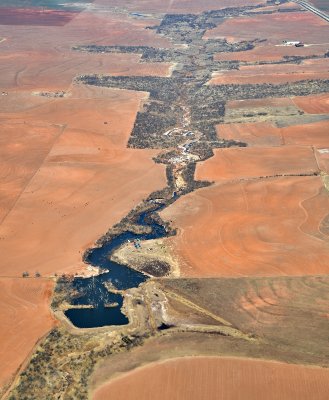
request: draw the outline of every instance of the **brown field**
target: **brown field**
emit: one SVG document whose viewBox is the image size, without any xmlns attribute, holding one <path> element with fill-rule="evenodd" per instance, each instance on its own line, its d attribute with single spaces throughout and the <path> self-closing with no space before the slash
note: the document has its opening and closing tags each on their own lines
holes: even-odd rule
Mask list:
<svg viewBox="0 0 329 400">
<path fill-rule="evenodd" d="M 279 64 L 273 65 L 267 64 L 263 65 L 241 66 L 239 70 L 229 70 L 215 73 L 209 83 L 212 84 L 250 84 L 269 83 L 276 84 L 311 79 L 325 79 L 329 78 L 329 71 L 327 59 L 317 59 L 313 60 L 306 60 L 296 67 L 296 64 Z"/>
<path fill-rule="evenodd" d="M 309 12 L 290 12 L 288 13 L 277 13 L 266 15 L 259 15 L 252 17 L 241 17 L 232 19 L 228 19 L 214 29 L 210 30 L 206 33 L 205 38 L 221 38 L 225 37 L 231 41 L 249 40 L 258 39 L 267 39 L 268 43 L 273 44 L 278 44 L 285 40 L 297 40 L 302 41 L 306 44 L 323 44 L 328 42 L 329 28 L 328 23 L 320 18 Z"/>
<path fill-rule="evenodd" d="M 288 275 L 329 274 L 327 259 L 329 252 L 328 237 L 329 233 L 327 229 L 321 229 L 321 223 L 328 214 L 329 198 L 324 188 L 320 177 L 286 177 L 282 178 L 218 184 L 186 196 L 162 212 L 163 216 L 179 228 L 178 236 L 169 240 L 182 261 L 182 274 L 186 276 L 211 277 L 215 276 Z M 250 157 L 245 165 L 249 165 L 252 158 Z M 211 175 L 202 173 L 203 178 Z"/>
<path fill-rule="evenodd" d="M 307 367 L 273 362 L 242 359 L 211 357 L 185 357 L 147 366 L 133 371 L 108 383 L 96 390 L 93 399 L 98 400 L 109 398 L 116 400 L 122 399 L 131 400 L 143 399 L 144 400 L 161 399 L 183 400 L 193 399 L 197 400 L 201 399 L 218 400 L 257 399 L 261 392 L 261 398 L 265 400 L 283 399 L 292 400 L 298 399 L 303 400 L 326 400 L 329 387 L 329 371 L 325 369 Z"/>
<path fill-rule="evenodd" d="M 261 149 L 253 148 L 241 148 L 219 149 L 215 150 L 215 156 L 205 162 L 198 165 L 195 179 L 215 181 L 220 181 L 229 179 L 236 180 L 257 177 L 264 177 L 285 174 L 295 174 L 312 173 L 318 170 L 315 158 L 311 148 L 299 146 L 287 146 L 283 147 L 265 147 Z"/>
<path fill-rule="evenodd" d="M 255 146 L 265 147 L 270 146 L 280 146 L 282 143 L 282 138 L 279 129 L 273 125 L 267 122 L 258 122 L 256 123 L 245 123 L 227 124 L 217 125 L 218 136 L 224 139 L 231 140 L 235 140 L 240 141 L 246 143 L 250 146 L 254 147 Z"/>
<path fill-rule="evenodd" d="M 9 25 L 13 26 L 20 25 L 51 26 L 63 26 L 71 21 L 79 13 L 70 11 L 49 10 L 45 10 L 33 8 L 29 9 L 30 8 L 12 8 L 0 7 L 0 25 Z"/>
<path fill-rule="evenodd" d="M 198 13 L 209 10 L 250 5 L 261 4 L 265 4 L 266 0 L 219 0 L 205 0 L 201 2 L 196 0 L 166 0 L 162 1 L 158 0 L 130 0 L 125 3 L 125 8 L 131 11 L 151 12 L 172 13 L 182 13 L 187 12 L 194 13 Z M 97 4 L 103 5 L 122 6 L 122 2 L 119 0 L 97 0 Z"/>
<path fill-rule="evenodd" d="M 294 105 L 294 102 L 289 98 L 262 98 L 260 99 L 254 99 L 236 100 L 232 100 L 227 102 L 226 104 L 226 108 L 229 109 L 252 108 L 260 108 L 267 107 L 271 108 L 273 107 L 278 108 L 285 107 L 289 107 Z"/>
<path fill-rule="evenodd" d="M 262 45 L 257 46 L 252 50 L 236 52 L 224 53 L 220 53 L 215 56 L 215 59 L 219 61 L 226 61 L 235 60 L 248 62 L 265 61 L 278 61 L 282 60 L 284 56 L 311 56 L 315 55 L 318 56 L 322 55 L 328 51 L 328 45 L 314 46 L 294 47 L 296 46 L 285 46 L 281 45 L 279 46 L 262 44 Z"/>
<path fill-rule="evenodd" d="M 303 110 L 305 112 L 311 114 L 322 114 L 329 113 L 329 94 L 327 93 L 313 96 L 298 97 L 295 97 L 292 99 L 296 106 Z"/>
<path fill-rule="evenodd" d="M 53 286 L 51 281 L 40 278 L 13 279 L 7 278 L 0 278 L 0 294 L 1 316 L 0 339 L 1 344 L 0 357 L 1 366 L 0 375 L 0 387 L 3 387 L 9 381 L 28 355 L 38 339 L 48 332 L 55 324 L 55 320 L 52 316 L 49 309 L 49 301 Z"/>
</svg>

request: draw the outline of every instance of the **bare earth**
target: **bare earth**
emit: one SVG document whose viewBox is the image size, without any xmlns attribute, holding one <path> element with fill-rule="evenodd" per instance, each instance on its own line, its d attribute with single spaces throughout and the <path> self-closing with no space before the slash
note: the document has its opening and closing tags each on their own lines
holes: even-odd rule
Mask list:
<svg viewBox="0 0 329 400">
<path fill-rule="evenodd" d="M 85 385 L 89 384 L 95 400 L 202 399 L 327 400 L 329 390 L 329 370 L 243 358 L 237 359 L 229 356 L 252 357 L 327 366 L 326 342 L 327 338 L 329 254 L 329 122 L 325 115 L 329 110 L 328 93 L 304 97 L 251 99 L 227 102 L 223 123 L 217 126 L 218 137 L 245 142 L 249 147 L 216 149 L 214 157 L 197 165 L 195 178 L 214 183 L 182 197 L 162 212 L 161 216 L 177 229 L 177 236 L 142 244 L 142 249 L 138 251 L 130 245 L 119 249 L 117 258 L 142 270 L 141 253 L 152 264 L 158 261 L 164 269 L 153 276 L 168 276 L 155 282 L 165 290 L 177 291 L 163 303 L 187 324 L 192 313 L 197 322 L 218 316 L 217 323 L 223 318 L 243 333 L 242 337 L 195 333 L 175 326 L 163 331 L 155 329 L 154 337 L 125 353 L 130 333 L 118 334 L 118 343 L 125 337 L 119 353 L 108 358 Z M 261 4 L 267 5 L 265 0 L 128 0 L 122 6 L 122 0 L 95 0 L 82 12 L 1 8 L 0 24 L 0 255 L 0 345 L 0 387 L 4 388 L 32 353 L 36 343 L 59 322 L 52 315 L 49 304 L 54 286 L 51 275 L 87 273 L 82 258 L 83 252 L 150 193 L 166 185 L 165 167 L 152 161 L 158 150 L 128 149 L 127 144 L 138 111 L 147 99 L 147 93 L 86 86 L 75 83 L 75 77 L 86 74 L 169 77 L 174 66 L 168 63 L 141 63 L 138 54 L 91 54 L 73 51 L 71 46 L 92 44 L 167 47 L 175 45 L 148 27 L 159 24 L 162 13 L 194 13 L 206 10 Z M 209 84 L 278 84 L 306 79 L 328 79 L 328 23 L 294 3 L 253 10 L 251 15 L 223 20 L 217 27 L 206 32 L 203 39 L 225 38 L 230 41 L 265 39 L 249 51 L 222 53 L 216 56 L 217 61 L 282 61 L 287 56 L 315 56 L 307 60 L 271 65 L 240 65 L 239 70 L 222 70 L 215 74 Z M 95 335 L 81 354 L 89 362 L 89 352 L 100 344 Z M 205 354 L 227 357 L 190 357 L 143 365 L 160 359 Z M 282 40 L 298 40 L 306 42 L 303 48 L 282 46 Z M 255 117 L 248 117 L 249 110 L 267 111 Z M 105 342 L 117 333 L 103 331 Z M 78 336 L 66 333 L 70 340 L 79 342 Z M 219 277 L 218 281 L 199 279 L 181 279 Z M 140 360 L 135 360 L 133 351 L 142 353 Z M 22 278 L 23 271 L 29 271 L 31 278 Z M 141 16 L 128 15 L 134 11 L 146 14 Z M 236 277 L 249 277 L 242 284 Z M 280 8 L 298 11 L 277 12 Z M 33 277 L 38 270 L 42 278 Z"/>
<path fill-rule="evenodd" d="M 170 64 L 139 64 L 139 55 L 90 55 L 71 51 L 71 45 L 98 41 L 129 44 L 143 40 L 145 44 L 168 46 L 167 41 L 158 37 L 151 31 L 143 28 L 157 21 L 140 21 L 114 15 L 110 17 L 86 12 L 78 15 L 63 27 L 56 26 L 56 14 L 48 20 L 52 26 L 18 25 L 4 25 L 0 27 L 0 36 L 7 39 L 1 43 L 0 68 L 2 90 L 9 94 L 0 96 L 0 180 L 0 276 L 19 277 L 27 270 L 32 277 L 38 271 L 43 276 L 64 273 L 87 273 L 82 258 L 84 251 L 149 193 L 164 186 L 166 181 L 163 167 L 151 161 L 156 151 L 127 150 L 126 146 L 138 109 L 148 94 L 85 87 L 72 84 L 74 77 L 83 73 L 105 73 L 168 76 Z M 0 280 L 4 286 L 2 290 L 3 313 L 0 331 L 2 350 L 0 356 L 1 365 L 0 386 L 9 380 L 37 342 L 54 324 L 48 307 L 52 282 L 40 280 Z M 51 93 L 65 91 L 65 97 L 53 98 Z M 49 92 L 50 96 L 39 96 L 39 92 Z M 17 326 L 24 327 L 24 336 Z M 20 16 L 19 12 L 15 17 L 17 23 Z"/>
<path fill-rule="evenodd" d="M 0 357 L 1 368 L 0 373 L 0 386 L 3 387 L 14 374 L 27 357 L 34 346 L 38 338 L 46 334 L 57 322 L 51 314 L 49 307 L 50 298 L 52 294 L 53 282 L 45 279 L 24 278 L 0 278 L 0 299 L 1 319 L 0 340 L 1 344 Z"/>
<path fill-rule="evenodd" d="M 98 400 L 109 398 L 116 400 L 136 400 L 140 399 L 147 400 L 157 399 L 162 400 L 168 399 L 177 400 L 198 400 L 202 399 L 217 400 L 227 400 L 258 399 L 261 392 L 261 398 L 265 400 L 276 400 L 280 399 L 293 400 L 326 400 L 329 387 L 329 371 L 325 369 L 305 367 L 274 362 L 227 358 L 205 357 L 186 357 L 155 364 L 140 368 L 108 383 L 96 390 L 93 399 Z"/>
<path fill-rule="evenodd" d="M 179 227 L 178 237 L 168 239 L 182 260 L 182 275 L 202 277 L 227 276 L 247 276 L 329 274 L 327 259 L 329 255 L 328 230 L 321 230 L 321 223 L 328 214 L 329 198 L 324 188 L 320 177 L 285 177 L 250 181 L 220 183 L 186 196 L 162 212 L 163 216 L 172 221 L 174 225 Z"/>
</svg>

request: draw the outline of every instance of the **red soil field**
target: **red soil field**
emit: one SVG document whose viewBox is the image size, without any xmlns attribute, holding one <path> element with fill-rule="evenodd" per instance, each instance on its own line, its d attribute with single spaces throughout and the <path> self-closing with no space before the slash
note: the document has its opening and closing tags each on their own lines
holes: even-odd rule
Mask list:
<svg viewBox="0 0 329 400">
<path fill-rule="evenodd" d="M 72 97 L 55 100 L 51 99 L 46 103 L 20 114 L 18 118 L 7 114 L 8 121 L 15 126 L 24 125 L 24 121 L 34 128 L 40 115 L 44 126 L 56 126 L 61 128 L 60 136 L 48 147 L 46 155 L 36 152 L 35 157 L 39 164 L 35 164 L 34 176 L 25 186 L 0 227 L 1 274 L 12 276 L 20 275 L 24 270 L 33 271 L 39 269 L 42 274 L 76 271 L 82 264 L 81 258 L 83 251 L 105 232 L 114 223 L 120 220 L 126 213 L 149 193 L 165 185 L 164 167 L 154 163 L 151 158 L 157 152 L 127 149 L 126 145 L 143 94 L 113 90 L 79 86 L 72 92 Z M 15 169 L 12 174 L 12 180 L 16 180 Z M 28 159 L 33 155 L 25 154 Z M 16 251 L 19 244 L 20 252 Z"/>
<path fill-rule="evenodd" d="M 306 44 L 322 44 L 328 42 L 329 30 L 329 26 L 327 22 L 309 12 L 290 12 L 288 13 L 279 13 L 258 15 L 253 17 L 243 17 L 227 19 L 220 25 L 206 33 L 205 38 L 221 38 L 225 37 L 232 41 L 260 39 L 267 39 L 268 43 L 273 44 L 282 43 L 283 40 L 295 40 L 302 41 Z"/>
<path fill-rule="evenodd" d="M 291 145 L 306 145 L 320 147 L 329 147 L 329 120 L 314 123 L 299 125 L 292 126 L 279 129 L 283 138 L 284 144 Z"/>
<path fill-rule="evenodd" d="M 279 129 L 271 124 L 266 122 L 258 122 L 256 123 L 247 123 L 225 124 L 217 125 L 217 130 L 218 136 L 224 139 L 231 140 L 235 140 L 243 142 L 248 144 L 248 146 L 258 146 L 262 147 L 271 146 L 280 146 L 282 143 L 282 138 Z"/>
<path fill-rule="evenodd" d="M 0 140 L 0 174 L 1 178 L 0 201 L 0 223 L 11 209 L 19 196 L 40 166 L 49 151 L 49 149 L 61 132 L 59 126 L 49 126 L 22 124 L 0 124 L 1 133 Z"/>
<path fill-rule="evenodd" d="M 83 266 L 82 255 L 85 249 L 90 246 L 114 223 L 120 220 L 130 209 L 151 192 L 165 185 L 164 167 L 156 164 L 151 159 L 157 152 L 127 149 L 126 145 L 138 110 L 147 94 L 141 93 L 71 84 L 75 76 L 87 73 L 166 76 L 169 71 L 169 64 L 139 64 L 139 55 L 124 54 L 90 54 L 71 51 L 72 45 L 93 43 L 106 44 L 140 44 L 165 47 L 170 45 L 168 41 L 145 29 L 148 25 L 157 24 L 159 20 L 140 20 L 121 15 L 83 12 L 63 27 L 23 26 L 0 26 L 0 36 L 7 39 L 1 44 L 0 69 L 3 87 L 9 95 L 0 97 L 0 112 L 2 132 L 0 173 L 2 197 L 0 208 L 2 223 L 0 227 L 0 252 L 5 256 L 0 260 L 1 275 L 18 276 L 25 270 L 32 272 L 38 269 L 42 275 L 64 272 L 75 272 Z M 42 91 L 54 91 L 65 90 L 69 96 L 61 98 L 42 97 L 33 94 Z"/>
<path fill-rule="evenodd" d="M 318 95 L 301 97 L 295 97 L 292 99 L 296 106 L 300 108 L 305 112 L 311 114 L 322 114 L 329 113 L 329 94 L 327 93 L 326 93 Z"/>
<path fill-rule="evenodd" d="M 20 278 L 16 279 L 4 278 L 0 278 L 0 306 L 1 311 L 0 340 L 1 345 L 0 354 L 0 361 L 1 365 L 0 374 L 0 387 L 3 387 L 12 378 L 19 367 L 24 361 L 39 338 L 45 334 L 55 325 L 55 321 L 50 312 L 49 307 L 50 298 L 53 287 L 53 281 L 37 278 Z"/>
<path fill-rule="evenodd" d="M 319 227 L 329 212 L 329 198 L 320 177 L 287 177 L 250 181 L 242 181 L 238 183 L 220 183 L 187 195 L 162 212 L 162 216 L 178 228 L 178 236 L 168 240 L 182 262 L 182 275 L 196 277 L 238 276 L 312 275 L 329 273 L 328 258 L 329 254 L 328 233 Z"/>
<path fill-rule="evenodd" d="M 140 399 L 147 400 L 168 400 L 198 400 L 202 399 L 215 400 L 237 400 L 256 399 L 261 398 L 265 400 L 310 400 L 326 400 L 329 388 L 329 371 L 325 369 L 286 364 L 276 362 L 229 358 L 209 357 L 185 357 L 149 365 L 135 370 L 105 384 L 94 392 L 93 400 L 101 400 L 109 398 L 116 400 L 136 400 Z"/>
<path fill-rule="evenodd" d="M 45 10 L 34 8 L 27 9 L 29 8 L 0 7 L 0 25 L 9 25 L 13 26 L 18 25 L 28 25 L 51 26 L 62 26 L 66 24 L 72 20 L 78 13 L 71 11 L 49 10 Z"/>
<path fill-rule="evenodd" d="M 299 125 L 295 125 L 282 128 L 279 128 L 267 122 L 249 123 L 223 124 L 217 126 L 218 136 L 225 139 L 242 141 L 252 147 L 262 147 L 286 145 L 311 146 L 315 146 L 320 148 L 325 147 L 329 147 L 329 139 L 328 135 L 329 129 L 329 120 Z M 261 151 L 258 156 L 262 156 Z M 282 150 L 278 150 L 279 154 Z M 286 150 L 282 151 L 286 154 Z M 257 154 L 255 159 L 257 160 Z"/>
<path fill-rule="evenodd" d="M 5 56 L 0 56 L 0 61 L 4 62 L 0 67 L 0 72 L 6 76 L 2 87 L 7 90 L 20 89 L 37 91 L 50 90 L 67 90 L 73 79 L 78 75 L 92 73 L 96 71 L 101 74 L 121 75 L 132 76 L 130 75 L 142 76 L 169 76 L 170 64 L 166 63 L 139 63 L 140 56 L 128 54 L 91 54 L 76 52 L 71 52 L 64 55 L 54 51 L 47 52 L 22 52 L 13 54 L 9 57 Z M 6 106 L 10 102 L 11 98 L 7 96 L 0 100 Z"/>
<path fill-rule="evenodd" d="M 235 60 L 248 62 L 265 61 L 277 61 L 282 60 L 284 56 L 311 56 L 315 55 L 317 56 L 322 55 L 328 51 L 328 45 L 316 46 L 306 46 L 302 47 L 288 46 L 278 45 L 280 46 L 262 44 L 262 45 L 257 46 L 252 50 L 236 52 L 224 53 L 220 53 L 215 56 L 215 59 L 219 61 L 226 61 Z"/>
<path fill-rule="evenodd" d="M 215 73 L 209 84 L 248 84 L 269 83 L 276 84 L 295 81 L 311 79 L 325 79 L 329 78 L 329 68 L 327 59 L 316 59 L 314 60 L 306 60 L 296 67 L 296 64 L 279 64 L 273 65 L 267 64 L 263 65 L 241 66 L 239 70 L 229 70 Z"/>
<path fill-rule="evenodd" d="M 196 173 L 196 179 L 220 181 L 230 179 L 237 180 L 243 178 L 263 177 L 284 174 L 291 174 L 312 173 L 318 170 L 315 158 L 311 148 L 299 146 L 286 146 L 282 147 L 265 147 L 261 149 L 255 148 L 238 148 L 218 149 L 214 150 L 215 156 L 206 161 L 199 164 Z"/>
</svg>

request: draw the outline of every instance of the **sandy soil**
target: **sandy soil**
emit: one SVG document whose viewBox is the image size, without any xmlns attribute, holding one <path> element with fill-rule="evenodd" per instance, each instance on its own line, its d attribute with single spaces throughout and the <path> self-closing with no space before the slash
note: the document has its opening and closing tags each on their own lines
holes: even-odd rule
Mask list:
<svg viewBox="0 0 329 400">
<path fill-rule="evenodd" d="M 293 101 L 296 105 L 298 107 L 304 111 L 305 112 L 311 114 L 322 114 L 329 113 L 329 94 L 327 93 L 313 96 L 298 97 L 293 97 Z"/>
<path fill-rule="evenodd" d="M 230 140 L 232 139 L 246 143 L 250 146 L 254 147 L 255 146 L 265 147 L 268 146 L 279 146 L 282 144 L 282 140 L 279 129 L 273 125 L 267 122 L 258 122 L 256 123 L 246 123 L 226 124 L 218 125 L 217 128 L 218 136 L 225 139 Z"/>
<path fill-rule="evenodd" d="M 277 84 L 302 80 L 313 79 L 327 79 L 329 75 L 328 63 L 327 59 L 316 59 L 314 60 L 307 60 L 297 66 L 293 63 L 289 64 L 279 64 L 273 65 L 267 64 L 263 65 L 241 66 L 239 70 L 229 70 L 215 73 L 209 83 L 214 85 L 219 84 L 251 84 L 268 83 Z"/>
<path fill-rule="evenodd" d="M 0 294 L 1 316 L 0 339 L 1 344 L 0 357 L 1 368 L 0 373 L 0 387 L 5 385 L 12 377 L 21 364 L 29 354 L 31 349 L 39 338 L 43 336 L 56 323 L 49 310 L 49 300 L 52 291 L 53 285 L 52 281 L 47 280 L 40 278 L 20 278 L 16 279 L 6 278 L 0 278 Z"/>
<path fill-rule="evenodd" d="M 309 12 L 291 12 L 287 13 L 280 13 L 259 15 L 252 17 L 241 17 L 232 19 L 228 19 L 222 24 L 206 33 L 205 38 L 221 38 L 226 37 L 232 41 L 260 39 L 267 39 L 268 43 L 273 44 L 280 44 L 283 40 L 302 41 L 306 44 L 323 44 L 328 42 L 329 28 L 327 22 Z"/>
<path fill-rule="evenodd" d="M 319 227 L 328 213 L 329 198 L 324 188 L 320 177 L 287 177 L 236 183 L 223 183 L 189 194 L 162 212 L 163 217 L 179 228 L 178 237 L 169 239 L 182 261 L 182 275 L 199 277 L 253 275 L 288 275 L 329 274 L 327 259 L 329 253 L 328 232 L 321 232 Z"/>
<path fill-rule="evenodd" d="M 187 357 L 150 365 L 136 370 L 112 381 L 99 388 L 95 393 L 93 399 L 99 400 L 111 397 L 114 400 L 118 399 L 135 400 L 139 399 L 148 400 L 156 398 L 160 400 L 165 399 L 180 400 L 189 399 L 230 400 L 259 398 L 260 393 L 263 400 L 285 399 L 289 400 L 302 399 L 326 400 L 329 387 L 329 371 L 325 369 L 305 367 L 280 363 L 243 359 L 208 357 Z"/>
<path fill-rule="evenodd" d="M 294 174 L 311 173 L 318 170 L 315 158 L 311 148 L 296 146 L 286 146 L 284 147 L 265 147 L 260 150 L 256 148 L 239 148 L 219 149 L 215 150 L 215 156 L 205 162 L 198 164 L 196 175 L 196 179 L 215 181 L 220 181 L 229 179 L 234 180 L 257 177 L 262 177 L 285 174 Z"/>
</svg>

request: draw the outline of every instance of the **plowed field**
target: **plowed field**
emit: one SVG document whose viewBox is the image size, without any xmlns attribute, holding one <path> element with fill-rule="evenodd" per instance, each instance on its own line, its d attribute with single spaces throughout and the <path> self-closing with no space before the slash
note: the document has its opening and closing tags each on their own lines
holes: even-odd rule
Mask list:
<svg viewBox="0 0 329 400">
<path fill-rule="evenodd" d="M 219 184 L 188 195 L 161 213 L 180 229 L 177 237 L 169 239 L 182 262 L 182 273 L 186 276 L 208 277 L 217 276 L 292 275 L 329 274 L 327 259 L 329 255 L 329 233 L 323 224 L 328 214 L 329 206 L 329 196 L 324 188 L 320 177 L 288 177 L 282 178 L 259 180 L 247 182 Z"/>
<path fill-rule="evenodd" d="M 32 348 L 40 337 L 47 333 L 48 330 L 55 325 L 55 321 L 50 312 L 49 307 L 50 298 L 53 286 L 53 282 L 39 278 L 20 278 L 16 279 L 0 278 L 0 306 L 1 311 L 0 340 L 1 344 L 0 355 L 0 361 L 1 365 L 0 374 L 0 387 L 8 383 L 10 378 L 14 375 L 21 364 L 29 354 Z"/>
<path fill-rule="evenodd" d="M 261 392 L 261 398 L 265 400 L 275 400 L 279 399 L 294 400 L 326 400 L 329 387 L 329 373 L 328 369 L 312 368 L 273 362 L 255 361 L 244 359 L 205 357 L 175 359 L 138 369 L 106 384 L 95 392 L 93 399 L 98 400 L 109 398 L 116 400 L 124 399 L 129 400 L 151 400 L 155 398 L 161 400 L 169 399 L 176 400 L 198 400 L 202 399 L 219 400 L 258 399 Z"/>
<path fill-rule="evenodd" d="M 267 39 L 268 43 L 275 44 L 281 44 L 283 40 L 294 41 L 302 41 L 307 44 L 322 44 L 328 42 L 329 26 L 327 22 L 309 12 L 291 12 L 287 13 L 262 14 L 252 17 L 240 17 L 225 20 L 222 24 L 211 30 L 206 33 L 206 38 L 221 38 L 226 37 L 232 41 L 262 39 Z"/>
</svg>

